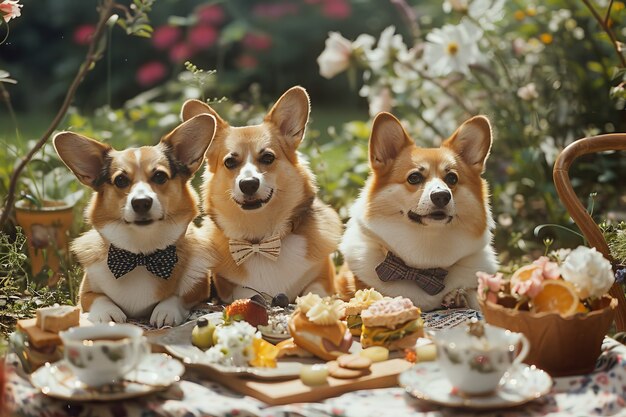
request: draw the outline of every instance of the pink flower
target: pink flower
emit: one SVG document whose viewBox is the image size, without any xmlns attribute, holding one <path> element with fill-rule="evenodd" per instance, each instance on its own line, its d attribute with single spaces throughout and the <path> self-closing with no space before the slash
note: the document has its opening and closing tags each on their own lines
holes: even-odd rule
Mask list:
<svg viewBox="0 0 626 417">
<path fill-rule="evenodd" d="M 193 54 L 193 48 L 189 45 L 181 42 L 175 45 L 171 48 L 169 53 L 169 57 L 172 62 L 183 62 L 189 59 Z"/>
<path fill-rule="evenodd" d="M 218 5 L 209 5 L 200 7 L 196 10 L 196 14 L 199 22 L 203 23 L 210 24 L 218 25 L 222 23 L 224 19 L 224 13 L 222 8 Z"/>
<path fill-rule="evenodd" d="M 322 14 L 327 17 L 331 19 L 335 19 L 339 20 L 341 19 L 345 19 L 351 15 L 351 7 L 349 3 L 345 0 L 326 0 L 326 1 L 322 8 Z"/>
<path fill-rule="evenodd" d="M 478 295 L 481 299 L 485 299 L 492 302 L 497 302 L 497 293 L 500 291 L 503 279 L 503 273 L 489 274 L 484 272 L 478 271 L 476 275 L 478 279 Z"/>
<path fill-rule="evenodd" d="M 512 286 L 511 291 L 512 293 L 520 295 L 527 295 L 531 298 L 533 298 L 540 293 L 543 288 L 543 277 L 540 270 L 536 269 L 532 274 L 531 277 L 525 280 L 517 281 L 515 283 L 511 282 Z"/>
<path fill-rule="evenodd" d="M 244 69 L 253 69 L 257 67 L 258 66 L 258 62 L 257 58 L 253 56 L 248 54 L 243 54 L 245 55 L 242 55 L 237 59 L 235 63 L 237 67 Z"/>
<path fill-rule="evenodd" d="M 247 33 L 243 40 L 243 44 L 246 48 L 256 50 L 265 50 L 269 49 L 272 45 L 272 39 L 269 35 L 262 33 Z"/>
<path fill-rule="evenodd" d="M 157 61 L 153 61 L 146 63 L 139 68 L 136 74 L 136 79 L 139 85 L 143 87 L 151 86 L 162 80 L 166 76 L 167 70 L 166 66 L 162 63 Z"/>
<path fill-rule="evenodd" d="M 152 43 L 156 49 L 163 50 L 172 47 L 179 39 L 181 35 L 181 31 L 178 27 L 170 26 L 160 26 L 154 30 L 152 37 Z"/>
<path fill-rule="evenodd" d="M 88 45 L 91 40 L 91 38 L 95 32 L 95 26 L 90 24 L 85 24 L 77 27 L 74 31 L 73 36 L 73 40 L 75 44 L 82 45 Z"/>
<path fill-rule="evenodd" d="M 541 272 L 544 279 L 558 279 L 560 276 L 560 269 L 557 263 L 553 262 L 550 262 L 548 257 L 543 256 L 532 262 L 540 268 Z"/>
<path fill-rule="evenodd" d="M 188 38 L 189 43 L 196 48 L 205 49 L 209 48 L 214 45 L 217 39 L 218 35 L 217 30 L 210 26 L 203 25 L 201 26 L 197 26 L 193 28 L 189 31 Z"/>
<path fill-rule="evenodd" d="M 9 22 L 10 20 L 21 16 L 21 12 L 20 8 L 24 5 L 19 4 L 19 0 L 5 0 L 0 3 L 0 11 L 3 15 L 5 22 Z"/>
</svg>

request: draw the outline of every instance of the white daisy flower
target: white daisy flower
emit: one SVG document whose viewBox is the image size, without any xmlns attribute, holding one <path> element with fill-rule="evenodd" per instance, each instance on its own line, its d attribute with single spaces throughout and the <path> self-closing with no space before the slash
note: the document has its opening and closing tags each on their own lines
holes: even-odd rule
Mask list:
<svg viewBox="0 0 626 417">
<path fill-rule="evenodd" d="M 428 72 L 433 76 L 446 76 L 453 72 L 459 72 L 469 76 L 469 66 L 478 62 L 482 56 L 478 46 L 478 42 L 482 36 L 482 30 L 470 22 L 464 19 L 459 25 L 445 25 L 439 29 L 435 29 L 426 36 L 426 43 L 422 59 L 428 67 Z"/>
</svg>

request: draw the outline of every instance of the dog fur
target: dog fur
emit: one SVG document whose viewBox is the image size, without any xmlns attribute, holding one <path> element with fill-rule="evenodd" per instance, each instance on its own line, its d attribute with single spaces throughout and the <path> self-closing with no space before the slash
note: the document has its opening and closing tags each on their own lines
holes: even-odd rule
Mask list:
<svg viewBox="0 0 626 417">
<path fill-rule="evenodd" d="M 425 311 L 439 308 L 446 297 L 456 296 L 459 291 L 464 292 L 469 306 L 477 309 L 476 290 L 476 271 L 497 272 L 497 260 L 491 244 L 494 224 L 490 211 L 488 183 L 481 177 L 491 148 L 492 132 L 488 118 L 478 115 L 466 121 L 438 148 L 418 148 L 396 118 L 388 113 L 381 113 L 374 119 L 369 144 L 370 176 L 351 210 L 351 217 L 340 245 L 346 264 L 338 277 L 337 288 L 344 298 L 349 298 L 356 289 L 372 287 L 389 296 L 406 296 Z M 406 265 L 416 268 L 442 268 L 448 271 L 444 290 L 435 295 L 429 295 L 413 281 L 381 281 L 374 270 L 384 259 L 389 251 L 400 257 Z"/>
<path fill-rule="evenodd" d="M 336 212 L 316 197 L 317 187 L 313 174 L 297 150 L 304 136 L 310 108 L 308 95 L 302 87 L 293 87 L 283 94 L 267 114 L 260 125 L 232 127 L 209 106 L 197 100 L 189 100 L 184 104 L 181 114 L 183 121 L 205 112 L 213 115 L 217 122 L 215 138 L 207 156 L 207 166 L 203 187 L 204 208 L 209 217 L 203 226 L 204 234 L 216 245 L 219 260 L 212 272 L 218 297 L 226 302 L 256 294 L 250 288 L 270 294 L 285 293 L 292 302 L 300 294 L 312 292 L 324 295 L 334 293 L 335 268 L 330 255 L 336 250 L 342 231 L 342 224 Z M 281 236 L 280 254 L 276 260 L 255 254 L 237 267 L 229 250 L 229 239 L 236 239 L 256 243 L 273 235 Z"/>
<path fill-rule="evenodd" d="M 157 327 L 180 324 L 185 320 L 191 307 L 208 297 L 208 270 L 214 262 L 212 245 L 191 222 L 198 214 L 198 198 L 189 181 L 201 165 L 215 130 L 215 119 L 209 115 L 200 115 L 185 122 L 163 137 L 157 145 L 117 151 L 110 146 L 72 132 L 61 132 L 54 137 L 54 145 L 59 156 L 80 181 L 95 190 L 85 212 L 86 220 L 93 228 L 75 240 L 70 247 L 86 271 L 80 287 L 80 304 L 92 322 L 124 322 L 129 318 L 149 318 L 151 324 Z M 143 265 L 116 279 L 106 264 L 110 244 L 134 253 L 149 254 L 175 243 L 178 260 L 170 277 L 165 279 L 152 275 Z"/>
</svg>

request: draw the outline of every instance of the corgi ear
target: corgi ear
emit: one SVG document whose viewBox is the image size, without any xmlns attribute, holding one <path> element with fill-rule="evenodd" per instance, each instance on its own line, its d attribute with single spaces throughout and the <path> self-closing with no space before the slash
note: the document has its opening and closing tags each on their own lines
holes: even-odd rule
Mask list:
<svg viewBox="0 0 626 417">
<path fill-rule="evenodd" d="M 53 141 L 54 148 L 61 159 L 66 165 L 76 176 L 80 182 L 96 190 L 100 185 L 108 163 L 108 154 L 113 148 L 109 145 L 101 143 L 93 139 L 70 132 L 60 132 L 54 136 Z"/>
<path fill-rule="evenodd" d="M 384 172 L 390 167 L 390 163 L 397 157 L 401 150 L 408 146 L 414 145 L 413 141 L 411 140 L 398 119 L 390 113 L 384 112 L 380 112 L 375 118 L 373 122 L 369 143 L 369 153 L 370 165 L 373 170 L 379 172 Z"/>
<path fill-rule="evenodd" d="M 190 176 L 199 169 L 205 157 L 206 152 L 214 137 L 216 129 L 216 122 L 214 116 L 204 113 L 193 117 L 183 123 L 177 127 L 171 132 L 161 139 L 161 143 L 165 144 L 171 151 L 175 160 L 185 166 Z"/>
<path fill-rule="evenodd" d="M 450 138 L 443 143 L 441 147 L 446 147 L 451 149 L 460 156 L 463 161 L 483 173 L 485 162 L 489 154 L 492 142 L 492 130 L 489 120 L 484 116 L 475 116 L 463 123 Z"/>
<path fill-rule="evenodd" d="M 199 100 L 193 99 L 185 101 L 182 107 L 180 116 L 182 121 L 184 122 L 200 114 L 210 114 L 215 118 L 217 126 L 223 125 L 227 125 L 227 122 L 222 119 L 214 109 L 204 102 Z"/>
<path fill-rule="evenodd" d="M 306 125 L 309 119 L 310 105 L 309 96 L 304 88 L 296 86 L 285 92 L 278 100 L 266 116 L 264 120 L 273 124 L 278 127 L 282 135 L 288 139 L 290 145 L 294 150 L 298 147 L 304 136 Z"/>
</svg>

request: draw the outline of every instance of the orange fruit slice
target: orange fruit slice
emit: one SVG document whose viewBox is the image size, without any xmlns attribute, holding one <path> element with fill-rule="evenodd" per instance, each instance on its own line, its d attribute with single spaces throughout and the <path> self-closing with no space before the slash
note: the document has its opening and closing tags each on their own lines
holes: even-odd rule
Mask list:
<svg viewBox="0 0 626 417">
<path fill-rule="evenodd" d="M 580 300 L 574 285 L 568 282 L 561 280 L 544 280 L 542 290 L 532 300 L 532 306 L 531 311 L 538 313 L 542 312 L 553 313 L 557 313 L 564 317 L 575 314 L 579 309 Z"/>
<path fill-rule="evenodd" d="M 530 264 L 521 267 L 514 272 L 511 277 L 511 281 L 512 283 L 529 280 L 532 275 L 533 271 L 534 271 L 540 267 L 534 264 Z"/>
</svg>

